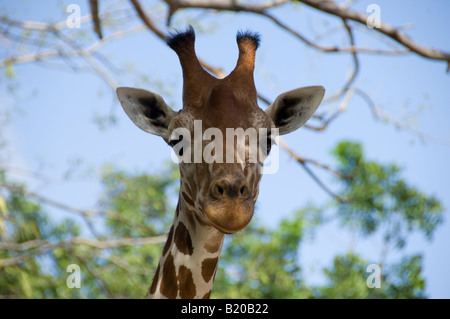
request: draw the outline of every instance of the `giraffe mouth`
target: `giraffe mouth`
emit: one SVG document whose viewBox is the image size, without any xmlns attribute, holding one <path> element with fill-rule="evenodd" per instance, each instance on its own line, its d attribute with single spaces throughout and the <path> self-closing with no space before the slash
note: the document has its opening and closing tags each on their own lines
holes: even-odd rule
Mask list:
<svg viewBox="0 0 450 319">
<path fill-rule="evenodd" d="M 204 213 L 213 226 L 225 234 L 232 234 L 241 230 L 247 226 L 253 217 L 254 209 L 254 204 L 250 197 L 244 200 L 240 199 L 218 200 L 211 198 L 205 202 L 204 209 Z"/>
</svg>

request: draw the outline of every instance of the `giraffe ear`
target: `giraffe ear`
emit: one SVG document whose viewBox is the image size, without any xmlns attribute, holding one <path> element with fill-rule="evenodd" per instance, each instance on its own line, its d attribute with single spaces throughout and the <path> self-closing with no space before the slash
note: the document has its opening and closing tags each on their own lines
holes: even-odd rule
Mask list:
<svg viewBox="0 0 450 319">
<path fill-rule="evenodd" d="M 149 133 L 163 137 L 164 139 L 168 139 L 169 134 L 168 129 L 171 120 L 178 114 L 170 108 L 165 102 L 162 97 L 157 94 L 141 89 L 123 87 L 119 87 L 116 91 L 121 104 L 126 113 L 136 126 Z"/>
<path fill-rule="evenodd" d="M 325 89 L 321 86 L 311 86 L 309 87 L 299 88 L 282 94 L 277 97 L 273 104 L 270 105 L 266 112 L 272 119 L 276 127 L 279 128 L 279 135 L 287 134 L 296 130 L 305 124 L 314 113 L 318 107 L 322 100 L 325 92 Z"/>
</svg>

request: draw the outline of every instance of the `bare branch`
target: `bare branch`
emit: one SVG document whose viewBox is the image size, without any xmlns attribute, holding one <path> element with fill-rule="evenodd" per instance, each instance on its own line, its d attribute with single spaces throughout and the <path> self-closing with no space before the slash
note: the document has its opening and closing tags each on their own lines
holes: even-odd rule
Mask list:
<svg viewBox="0 0 450 319">
<path fill-rule="evenodd" d="M 67 241 L 55 243 L 52 243 L 46 240 L 33 240 L 21 243 L 0 242 L 0 249 L 12 251 L 26 251 L 37 248 L 45 249 L 50 248 L 62 247 L 70 245 L 84 245 L 94 247 L 100 249 L 107 249 L 128 246 L 145 245 L 149 245 L 163 243 L 167 240 L 167 235 L 159 235 L 159 236 L 131 238 L 125 238 L 102 240 L 92 239 L 81 237 L 74 237 Z"/>
<path fill-rule="evenodd" d="M 119 267 L 127 271 L 128 274 L 132 273 L 140 275 L 149 276 L 150 276 L 154 275 L 155 271 L 155 269 L 151 268 L 146 268 L 144 269 L 130 265 L 126 262 L 125 262 L 123 258 L 117 256 L 106 254 L 101 254 L 97 256 L 99 257 L 109 261 Z"/>
<path fill-rule="evenodd" d="M 11 25 L 16 27 L 20 27 L 22 29 L 33 31 L 43 31 L 45 32 L 61 30 L 67 28 L 67 24 L 66 20 L 61 21 L 53 24 L 51 24 L 35 21 L 23 21 L 25 22 L 13 20 L 5 16 L 0 16 L 0 23 L 3 23 L 7 25 Z M 80 23 L 85 23 L 91 21 L 92 18 L 91 15 L 86 15 L 81 17 L 80 18 Z"/>
<path fill-rule="evenodd" d="M 357 51 L 351 52 L 353 63 L 353 70 L 351 75 L 345 84 L 340 91 L 336 94 L 327 98 L 323 103 L 327 103 L 331 101 L 335 101 L 340 99 L 351 87 L 355 81 L 359 71 L 359 63 Z M 351 47 L 355 47 L 355 41 L 352 29 L 345 19 L 342 19 L 343 24 L 348 35 Z M 325 128 L 331 120 L 335 118 L 335 117 L 329 119 L 323 128 Z"/>
<path fill-rule="evenodd" d="M 359 70 L 359 62 L 357 54 L 357 52 L 351 52 L 352 58 L 353 56 L 354 69 L 351 76 L 348 81 L 343 88 L 340 95 L 341 96 L 347 92 L 350 88 L 354 82 L 358 74 Z M 346 19 L 342 19 L 342 21 L 348 34 L 351 47 L 355 47 L 355 41 L 352 30 L 348 23 Z"/>
<path fill-rule="evenodd" d="M 0 259 L 0 267 L 5 267 L 19 265 L 28 259 L 45 253 L 56 248 L 62 248 L 66 250 L 70 250 L 70 255 L 74 252 L 68 248 L 74 245 L 84 245 L 93 247 L 99 249 L 105 249 L 129 246 L 144 245 L 150 245 L 164 243 L 167 239 L 167 235 L 159 235 L 159 236 L 135 238 L 126 238 L 103 240 L 92 239 L 80 237 L 75 237 L 68 241 L 53 243 L 46 240 L 33 240 L 22 243 L 0 242 L 0 250 L 5 250 L 19 252 L 26 252 L 23 254 L 10 258 Z"/>
<path fill-rule="evenodd" d="M 234 0 L 169 0 L 164 0 L 170 7 L 173 12 L 179 9 L 188 8 L 194 8 L 209 9 L 220 10 L 243 11 L 262 11 L 276 7 L 280 6 L 291 1 L 289 0 L 267 1 L 262 4 L 248 4 L 244 5 Z"/>
<path fill-rule="evenodd" d="M 398 29 L 391 26 L 383 22 L 381 22 L 380 28 L 373 28 L 374 31 L 382 33 L 409 50 L 429 59 L 440 60 L 450 63 L 450 53 L 420 45 Z M 355 21 L 355 22 L 366 25 L 369 15 L 349 9 L 349 8 L 341 6 L 330 0 L 325 1 L 321 0 L 298 0 L 298 1 L 323 12 L 333 15 L 342 19 Z"/>
<path fill-rule="evenodd" d="M 418 137 L 424 143 L 428 141 L 431 142 L 441 144 L 445 146 L 450 146 L 450 140 L 446 139 L 438 138 L 424 132 L 414 129 L 407 124 L 401 122 L 395 119 L 379 107 L 378 107 L 370 96 L 360 88 L 353 88 L 354 92 L 364 100 L 369 107 L 375 120 L 384 122 L 388 123 L 401 130 L 409 132 Z"/>
<path fill-rule="evenodd" d="M 156 35 L 162 40 L 165 41 L 166 37 L 166 34 L 157 28 L 147 14 L 145 13 L 138 0 L 130 0 L 135 9 L 143 23 Z"/>
<path fill-rule="evenodd" d="M 287 151 L 289 155 L 299 163 L 316 183 L 328 194 L 334 198 L 338 201 L 343 203 L 347 203 L 351 201 L 351 200 L 342 197 L 338 195 L 329 189 L 317 176 L 313 171 L 311 171 L 307 165 L 307 163 L 311 163 L 330 172 L 336 176 L 340 178 L 347 178 L 340 173 L 332 169 L 328 166 L 309 159 L 304 158 L 298 155 L 283 142 L 282 139 L 279 139 L 279 144 L 283 149 Z"/>
<path fill-rule="evenodd" d="M 277 25 L 307 45 L 323 52 L 334 53 L 352 53 L 356 52 L 372 54 L 383 54 L 392 55 L 407 54 L 414 50 L 407 46 L 405 47 L 409 50 L 386 50 L 367 48 L 359 48 L 353 45 L 349 47 L 343 48 L 336 46 L 322 46 L 315 42 L 307 39 L 307 38 L 285 24 L 267 11 L 270 9 L 282 5 L 291 1 L 281 1 L 269 2 L 263 5 L 239 4 L 232 0 L 228 1 L 216 1 L 194 0 L 164 0 L 170 7 L 169 19 L 172 14 L 178 10 L 187 8 L 210 9 L 221 11 L 246 12 L 261 15 L 271 20 Z M 313 1 L 306 1 L 298 0 L 310 6 L 311 6 L 310 2 L 332 2 L 330 1 L 315 0 Z M 354 20 L 344 15 L 339 17 L 345 20 Z M 365 25 L 368 16 L 361 13 L 361 15 L 365 17 L 363 22 Z M 342 10 L 349 10 L 342 6 Z M 448 61 L 448 58 L 443 58 L 442 60 Z M 405 46 L 402 42 L 398 42 L 404 46 Z M 442 52 L 438 50 L 434 50 L 437 52 Z M 446 56 L 444 52 L 444 57 Z"/>
<path fill-rule="evenodd" d="M 66 212 L 75 214 L 81 216 L 88 226 L 92 234 L 97 237 L 97 232 L 91 220 L 91 218 L 99 216 L 106 216 L 119 222 L 126 223 L 126 221 L 119 213 L 112 211 L 89 210 L 85 210 L 64 204 L 36 193 L 34 192 L 28 191 L 23 188 L 17 186 L 6 184 L 0 184 L 0 188 L 4 188 L 12 192 L 17 192 L 44 204 L 49 205 L 62 210 Z M 133 226 L 143 231 L 147 231 L 147 228 L 143 225 L 138 224 Z"/>
<path fill-rule="evenodd" d="M 40 61 L 52 58 L 62 57 L 69 58 L 83 56 L 87 56 L 91 55 L 100 50 L 103 46 L 112 41 L 121 38 L 125 37 L 132 34 L 138 33 L 146 29 L 144 25 L 140 25 L 131 28 L 127 30 L 118 31 L 106 37 L 83 49 L 78 48 L 77 50 L 66 51 L 61 47 L 55 47 L 45 52 L 28 53 L 21 55 L 7 58 L 0 62 L 0 67 L 3 67 L 10 63 L 27 63 L 31 62 Z"/>
<path fill-rule="evenodd" d="M 27 259 L 32 258 L 35 256 L 41 255 L 45 253 L 53 248 L 51 245 L 45 245 L 43 246 L 38 248 L 30 253 L 25 254 L 18 256 L 17 256 L 10 258 L 0 259 L 0 267 L 2 267 L 15 266 L 20 264 L 27 260 Z"/>
<path fill-rule="evenodd" d="M 31 198 L 33 198 L 40 202 L 59 208 L 63 210 L 71 212 L 85 217 L 96 216 L 103 214 L 103 213 L 99 211 L 89 210 L 83 210 L 66 205 L 47 198 L 42 196 L 38 194 L 13 185 L 0 184 L 0 187 L 7 189 L 10 191 L 20 193 Z"/>
<path fill-rule="evenodd" d="M 67 243 L 71 244 L 86 245 L 101 249 L 114 248 L 126 246 L 149 245 L 163 243 L 167 240 L 167 235 L 161 235 L 157 236 L 136 238 L 124 238 L 104 240 L 98 240 L 79 237 L 74 238 Z"/>
<path fill-rule="evenodd" d="M 48 241 L 44 240 L 31 240 L 20 244 L 7 242 L 0 242 L 0 249 L 2 250 L 15 251 L 26 251 L 32 249 L 38 248 L 45 249 L 50 248 L 55 246 L 51 244 Z"/>
<path fill-rule="evenodd" d="M 343 112 L 348 109 L 348 105 L 353 96 L 354 96 L 355 91 L 352 87 L 352 89 L 349 89 L 345 90 L 346 94 L 339 107 L 333 114 L 326 119 L 322 119 L 322 125 L 320 126 L 304 125 L 310 129 L 317 131 L 324 131 L 332 121 L 333 121 Z M 346 82 L 349 83 L 351 82 Z"/>
<path fill-rule="evenodd" d="M 92 17 L 94 25 L 94 30 L 95 32 L 101 40 L 103 38 L 101 28 L 101 21 L 99 15 L 98 5 L 98 1 L 96 0 L 89 0 L 89 3 Z"/>
</svg>

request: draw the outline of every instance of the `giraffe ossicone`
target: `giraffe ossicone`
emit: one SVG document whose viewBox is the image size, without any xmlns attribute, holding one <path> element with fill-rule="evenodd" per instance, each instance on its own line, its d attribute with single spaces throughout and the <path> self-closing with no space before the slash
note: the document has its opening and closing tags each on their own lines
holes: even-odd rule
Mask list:
<svg viewBox="0 0 450 319">
<path fill-rule="evenodd" d="M 160 136 L 181 156 L 189 148 L 188 156 L 191 160 L 179 161 L 180 177 L 180 192 L 174 219 L 148 294 L 149 298 L 209 298 L 225 235 L 240 231 L 251 221 L 258 195 L 263 163 L 269 153 L 273 138 L 268 132 L 276 132 L 283 135 L 297 130 L 312 116 L 322 100 L 325 91 L 322 86 L 305 87 L 283 93 L 264 111 L 257 105 L 257 94 L 253 77 L 256 50 L 259 46 L 260 35 L 250 32 L 239 32 L 236 37 L 239 51 L 236 67 L 226 78 L 218 79 L 204 70 L 195 54 L 195 32 L 191 26 L 186 31 L 169 34 L 167 44 L 178 54 L 183 74 L 183 108 L 178 112 L 173 111 L 158 94 L 140 89 L 121 87 L 117 89 L 118 98 L 126 113 L 137 126 L 148 133 Z M 194 130 L 198 124 L 201 120 L 201 141 L 183 140 L 185 135 L 194 136 Z M 255 132 L 250 136 L 227 138 L 227 130 Z M 264 155 L 255 157 L 255 151 Z M 208 154 L 210 160 L 205 160 L 204 154 Z"/>
</svg>

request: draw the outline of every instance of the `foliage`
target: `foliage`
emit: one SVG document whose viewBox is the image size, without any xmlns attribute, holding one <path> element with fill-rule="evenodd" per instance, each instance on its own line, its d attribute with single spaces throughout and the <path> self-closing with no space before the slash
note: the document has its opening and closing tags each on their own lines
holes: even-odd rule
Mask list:
<svg viewBox="0 0 450 319">
<path fill-rule="evenodd" d="M 298 262 L 297 254 L 309 220 L 308 216 L 317 212 L 312 206 L 311 209 L 300 210 L 291 217 L 282 221 L 275 230 L 269 230 L 262 227 L 253 226 L 254 222 L 247 227 L 241 234 L 235 235 L 231 242 L 225 248 L 222 255 L 215 281 L 214 292 L 214 297 L 221 298 L 306 298 L 311 297 L 301 275 L 301 268 Z"/>
<path fill-rule="evenodd" d="M 371 161 L 366 160 L 363 155 L 362 146 L 356 143 L 348 142 L 340 142 L 333 151 L 338 163 L 338 171 L 349 178 L 340 181 L 342 185 L 341 195 L 351 200 L 347 203 L 339 203 L 337 213 L 343 224 L 357 229 L 364 235 L 369 235 L 379 230 L 383 231 L 384 241 L 392 242 L 399 248 L 403 247 L 406 241 L 406 234 L 416 230 L 423 232 L 429 240 L 434 230 L 442 221 L 442 207 L 439 201 L 432 196 L 427 196 L 408 184 L 400 177 L 401 169 L 394 164 L 384 165 Z"/>
<path fill-rule="evenodd" d="M 126 246 L 103 249 L 88 245 L 72 244 L 71 240 L 82 234 L 82 225 L 69 218 L 58 223 L 53 222 L 42 206 L 27 197 L 23 187 L 9 183 L 4 179 L 1 184 L 8 185 L 6 205 L 9 211 L 5 222 L 7 231 L 0 234 L 1 243 L 13 243 L 13 249 L 0 249 L 0 298 L 97 298 L 101 297 L 116 298 L 141 298 L 145 295 L 158 262 L 161 251 L 161 245 L 146 245 Z M 173 207 L 168 204 L 166 193 L 175 187 L 176 175 L 173 168 L 166 169 L 158 175 L 127 174 L 106 166 L 102 179 L 105 191 L 102 205 L 105 209 L 100 220 L 96 220 L 96 224 L 102 224 L 101 231 L 96 231 L 99 240 L 142 237 L 147 237 L 162 233 L 167 228 Z M 71 274 L 66 271 L 69 264 L 80 265 L 82 277 L 81 289 L 71 289 L 66 286 L 66 279 Z M 41 245 L 28 249 L 14 248 L 21 244 L 33 242 L 46 241 Z M 11 266 L 4 265 L 12 262 Z"/>
<path fill-rule="evenodd" d="M 344 256 L 336 256 L 331 267 L 323 270 L 328 282 L 325 286 L 316 288 L 312 295 L 321 298 L 346 299 L 351 298 L 363 299 L 372 298 L 424 298 L 425 282 L 421 274 L 422 270 L 422 259 L 420 255 L 405 257 L 398 263 L 381 270 L 381 288 L 376 288 L 368 289 L 366 279 L 371 274 L 367 270 L 368 263 L 360 257 L 351 253 Z"/>
<path fill-rule="evenodd" d="M 405 256 L 397 263 L 385 264 L 385 260 L 378 261 L 382 268 L 381 288 L 368 289 L 366 282 L 368 262 L 354 252 L 335 257 L 332 264 L 322 270 L 327 282 L 322 286 L 310 286 L 305 280 L 299 256 L 302 242 L 307 235 L 320 234 L 320 227 L 334 216 L 342 221 L 343 229 L 358 230 L 363 237 L 382 233 L 385 246 L 393 244 L 399 250 L 405 246 L 409 234 L 414 231 L 423 232 L 429 239 L 442 219 L 442 208 L 438 200 L 422 193 L 401 178 L 401 171 L 396 165 L 383 165 L 365 158 L 360 144 L 341 141 L 333 151 L 340 171 L 348 178 L 339 181 L 341 188 L 340 196 L 348 198 L 349 202 L 336 202 L 322 206 L 310 205 L 297 211 L 273 228 L 264 227 L 256 219 L 243 231 L 230 237 L 226 241 L 217 272 L 212 297 L 218 298 L 425 298 L 421 255 Z M 161 253 L 162 245 L 127 245 L 102 249 L 94 245 L 74 243 L 73 239 L 87 234 L 84 225 L 70 218 L 55 223 L 42 205 L 30 198 L 24 186 L 12 184 L 3 173 L 1 183 L 9 191 L 0 193 L 0 220 L 2 227 L 0 231 L 0 296 L 26 298 L 142 298 L 146 293 Z M 90 230 L 98 240 L 147 237 L 162 234 L 169 228 L 174 210 L 170 196 L 177 192 L 178 171 L 173 165 L 156 175 L 127 173 L 107 165 L 102 173 L 103 193 L 101 200 L 101 214 L 95 218 L 96 227 Z M 82 289 L 71 289 L 66 286 L 67 266 L 74 263 L 80 265 L 82 276 Z M 32 243 L 36 246 L 23 247 Z"/>
<path fill-rule="evenodd" d="M 160 174 L 154 175 L 141 174 L 131 175 L 122 171 L 117 170 L 110 166 L 106 166 L 103 171 L 103 177 L 104 195 L 102 199 L 102 206 L 107 215 L 106 224 L 112 233 L 119 237 L 141 237 L 159 235 L 169 228 L 172 219 L 171 212 L 175 209 L 169 205 L 169 201 L 166 195 L 170 188 L 174 188 L 174 184 L 178 177 L 178 171 L 174 166 L 170 166 Z"/>
<path fill-rule="evenodd" d="M 60 282 L 65 282 L 66 275 L 64 265 L 70 264 L 71 255 L 64 252 L 58 246 L 48 251 L 41 247 L 45 253 L 38 257 L 28 257 L 28 254 L 17 251 L 0 250 L 0 266 L 5 260 L 18 259 L 22 260 L 17 266 L 0 268 L 0 296 L 4 297 L 39 298 L 53 297 L 66 298 L 73 297 L 72 292 L 66 290 Z M 51 221 L 40 205 L 29 200 L 19 191 L 14 191 L 9 193 L 6 204 L 8 210 L 5 222 L 7 230 L 0 234 L 1 243 L 20 243 L 32 241 L 45 240 L 49 242 L 56 242 L 80 234 L 80 229 L 74 222 L 68 219 L 56 224 Z"/>
</svg>

